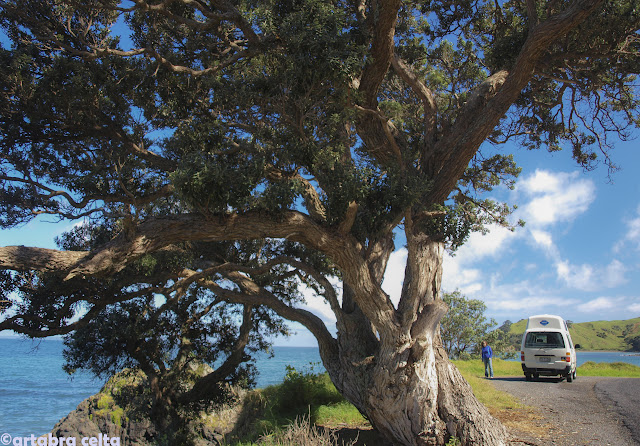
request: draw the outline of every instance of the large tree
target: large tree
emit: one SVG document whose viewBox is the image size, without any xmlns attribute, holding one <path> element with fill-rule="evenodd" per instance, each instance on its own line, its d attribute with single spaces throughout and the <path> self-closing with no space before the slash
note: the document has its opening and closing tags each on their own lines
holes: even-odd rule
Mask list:
<svg viewBox="0 0 640 446">
<path fill-rule="evenodd" d="M 496 326 L 495 320 L 486 318 L 484 314 L 487 308 L 483 301 L 475 299 L 467 299 L 459 290 L 450 293 L 444 292 L 441 298 L 448 307 L 448 313 L 440 320 L 440 333 L 443 347 L 451 359 L 458 359 L 471 351 L 475 353 L 480 351 L 480 345 L 482 341 L 486 341 L 492 328 Z M 492 341 L 491 345 L 497 357 L 498 350 Z"/>
<path fill-rule="evenodd" d="M 87 250 L 51 250 L 18 246 L 0 248 L 0 265 L 7 270 L 57 274 L 61 283 L 115 278 L 146 255 L 190 249 L 192 243 L 273 240 L 287 240 L 288 250 L 256 255 L 259 265 L 217 264 L 175 273 L 174 283 L 199 281 L 234 302 L 268 306 L 283 317 L 303 323 L 317 338 L 323 363 L 337 387 L 389 441 L 407 445 L 442 444 L 452 435 L 466 444 L 498 445 L 505 441 L 504 429 L 478 402 L 442 348 L 437 328 L 447 306 L 439 299 L 443 250 L 461 245 L 470 230 L 482 230 L 487 223 L 508 224 L 509 206 L 481 197 L 500 184 L 512 185 L 518 170 L 503 144 L 514 141 L 529 148 L 569 149 L 578 163 L 588 168 L 600 159 L 611 166 L 608 149 L 638 123 L 634 76 L 638 71 L 639 4 L 634 0 L 411 1 L 393 0 L 158 0 L 144 1 L 4 0 L 0 20 L 10 42 L 0 51 L 2 225 L 9 228 L 43 214 L 119 227 L 119 234 Z M 320 318 L 280 298 L 278 290 L 255 282 L 289 271 L 327 300 L 337 319 L 337 334 L 333 336 Z M 402 294 L 396 306 L 380 286 L 398 233 L 406 240 L 408 253 Z M 24 331 L 29 319 L 13 315 L 0 326 Z M 91 299 L 83 305 L 91 308 L 104 304 Z"/>
</svg>

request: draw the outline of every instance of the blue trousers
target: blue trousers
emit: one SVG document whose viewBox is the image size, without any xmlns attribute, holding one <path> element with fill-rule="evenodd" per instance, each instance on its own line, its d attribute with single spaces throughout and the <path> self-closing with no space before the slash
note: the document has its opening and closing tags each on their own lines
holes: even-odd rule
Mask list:
<svg viewBox="0 0 640 446">
<path fill-rule="evenodd" d="M 492 363 L 492 359 L 490 358 L 483 358 L 483 362 L 485 367 L 485 377 L 489 377 L 493 378 L 494 377 Z"/>
</svg>

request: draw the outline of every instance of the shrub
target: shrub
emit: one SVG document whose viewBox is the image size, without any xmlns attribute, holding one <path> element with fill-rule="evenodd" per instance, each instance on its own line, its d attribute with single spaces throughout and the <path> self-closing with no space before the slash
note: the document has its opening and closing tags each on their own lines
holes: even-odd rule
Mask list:
<svg viewBox="0 0 640 446">
<path fill-rule="evenodd" d="M 308 372 L 301 372 L 290 366 L 287 366 L 287 373 L 282 384 L 276 401 L 274 405 L 274 409 L 282 413 L 286 413 L 297 412 L 301 410 L 304 412 L 311 406 L 327 405 L 342 402 L 344 399 L 335 388 L 326 374 L 313 372 L 313 366 L 312 364 Z"/>
</svg>

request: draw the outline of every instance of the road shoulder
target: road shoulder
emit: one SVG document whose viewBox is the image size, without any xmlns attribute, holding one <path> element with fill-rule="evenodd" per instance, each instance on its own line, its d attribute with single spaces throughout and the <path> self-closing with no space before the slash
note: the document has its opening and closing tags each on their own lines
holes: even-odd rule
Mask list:
<svg viewBox="0 0 640 446">
<path fill-rule="evenodd" d="M 596 393 L 595 387 L 598 382 L 611 378 L 593 377 L 580 377 L 572 383 L 552 378 L 531 382 L 525 381 L 523 377 L 498 377 L 491 381 L 496 390 L 504 391 L 519 399 L 526 407 L 519 413 L 512 414 L 519 419 L 512 422 L 508 419 L 503 419 L 507 414 L 495 414 L 510 430 L 512 444 L 543 446 L 611 445 L 620 446 L 637 446 L 629 430 L 625 427 L 623 419 L 611 404 L 603 404 Z"/>
</svg>

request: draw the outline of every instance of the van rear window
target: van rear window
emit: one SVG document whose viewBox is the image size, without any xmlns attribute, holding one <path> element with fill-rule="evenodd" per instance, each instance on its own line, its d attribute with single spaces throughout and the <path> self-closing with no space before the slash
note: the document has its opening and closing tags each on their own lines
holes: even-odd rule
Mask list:
<svg viewBox="0 0 640 446">
<path fill-rule="evenodd" d="M 563 338 L 560 332 L 528 332 L 525 341 L 525 348 L 564 348 L 565 346 Z"/>
</svg>

